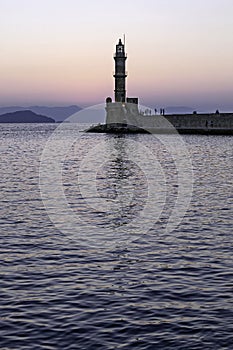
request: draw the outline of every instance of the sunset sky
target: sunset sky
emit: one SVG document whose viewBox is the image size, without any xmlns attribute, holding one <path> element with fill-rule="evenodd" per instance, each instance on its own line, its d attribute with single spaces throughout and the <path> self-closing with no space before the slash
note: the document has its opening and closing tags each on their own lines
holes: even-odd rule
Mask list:
<svg viewBox="0 0 233 350">
<path fill-rule="evenodd" d="M 233 0 L 101 0 L 95 1 L 85 0 L 0 0 L 0 29 L 1 47 L 0 74 L 1 78 L 0 91 L 0 105 L 60 105 L 77 104 L 83 106 L 104 102 L 107 96 L 113 96 L 114 83 L 112 75 L 114 68 L 113 56 L 118 39 L 126 34 L 127 69 L 128 73 L 127 84 L 128 96 L 139 96 L 142 104 L 150 106 L 190 106 L 196 109 L 233 109 Z"/>
</svg>

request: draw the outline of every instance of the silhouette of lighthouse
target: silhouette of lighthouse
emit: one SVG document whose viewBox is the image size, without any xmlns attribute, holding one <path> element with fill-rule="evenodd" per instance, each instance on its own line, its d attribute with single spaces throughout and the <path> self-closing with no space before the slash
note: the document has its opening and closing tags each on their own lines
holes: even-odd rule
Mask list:
<svg viewBox="0 0 233 350">
<path fill-rule="evenodd" d="M 115 66 L 115 71 L 113 75 L 115 82 L 115 88 L 114 90 L 115 100 L 113 103 L 111 97 L 106 97 L 106 125 L 117 125 L 120 127 L 127 125 L 130 121 L 130 117 L 134 118 L 134 117 L 139 115 L 138 104 L 138 97 L 126 97 L 126 78 L 127 76 L 125 68 L 126 68 L 126 62 L 127 56 L 125 52 L 125 35 L 124 40 L 122 44 L 121 38 L 116 46 L 116 51 L 114 56 Z M 134 126 L 134 120 L 130 123 Z"/>
<path fill-rule="evenodd" d="M 115 97 L 115 102 L 125 102 L 126 100 L 126 78 L 127 76 L 125 68 L 125 64 L 127 57 L 125 53 L 125 46 L 119 38 L 119 42 L 116 46 L 116 52 L 114 56 L 115 64 L 115 74 L 113 75 L 115 79 L 115 91 L 114 89 Z"/>
</svg>

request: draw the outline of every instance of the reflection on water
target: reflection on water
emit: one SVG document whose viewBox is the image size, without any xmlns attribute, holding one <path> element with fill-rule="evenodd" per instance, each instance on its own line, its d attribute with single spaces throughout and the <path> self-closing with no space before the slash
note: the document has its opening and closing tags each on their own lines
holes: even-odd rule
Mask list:
<svg viewBox="0 0 233 350">
<path fill-rule="evenodd" d="M 137 215 L 147 198 L 147 183 L 145 175 L 138 165 L 129 159 L 126 151 L 127 143 L 124 136 L 122 137 L 113 137 L 104 141 L 102 145 L 88 158 L 84 158 L 85 166 L 89 167 L 83 170 L 84 174 L 83 178 L 78 177 L 78 166 L 76 169 L 77 182 L 80 186 L 76 186 L 76 190 L 74 193 L 72 186 L 67 186 L 65 191 L 69 201 L 77 211 L 77 215 L 80 214 L 78 204 L 81 201 L 85 202 L 86 206 L 82 212 L 84 222 L 87 222 L 89 217 L 93 215 L 93 211 L 99 214 L 94 223 L 95 229 L 102 217 L 102 224 L 109 225 L 123 225 Z M 73 174 L 72 170 L 73 162 L 71 162 L 66 168 L 63 178 L 66 183 L 71 183 Z M 69 159 L 73 157 L 74 163 L 77 156 L 77 147 L 74 147 L 72 154 L 69 154 Z M 96 153 L 102 153 L 100 161 L 96 162 Z M 86 191 L 82 187 L 87 186 Z M 89 175 L 93 172 L 92 176 Z"/>
<path fill-rule="evenodd" d="M 39 181 L 40 158 L 46 142 L 54 129 L 55 125 L 1 125 L 1 193 L 0 221 L 1 227 L 0 281 L 1 313 L 1 329 L 0 348 L 5 349 L 209 349 L 231 349 L 233 345 L 232 280 L 232 164 L 233 138 L 224 136 L 209 137 L 186 135 L 185 140 L 192 157 L 194 176 L 194 186 L 191 204 L 180 225 L 172 232 L 167 232 L 165 228 L 176 202 L 178 192 L 177 183 L 179 174 L 171 156 L 162 143 L 149 135 L 115 137 L 111 135 L 83 135 L 71 148 L 62 165 L 63 186 L 69 206 L 77 218 L 82 235 L 73 234 L 76 228 L 60 212 L 60 220 L 66 228 L 66 234 L 59 231 L 49 217 L 40 196 Z M 126 225 L 146 207 L 150 191 L 155 191 L 158 197 L 153 200 L 164 205 L 161 213 L 147 232 Z M 67 140 L 78 132 L 73 125 L 68 125 L 60 132 L 56 147 L 61 150 Z M 95 192 L 85 192 L 91 176 L 95 176 Z M 96 146 L 96 151 L 105 149 L 104 158 L 88 151 Z M 149 152 L 143 157 L 144 149 L 140 144 L 150 149 L 154 158 L 153 163 Z M 88 245 L 89 239 L 99 241 L 99 245 Z M 146 221 L 154 212 L 152 208 L 144 217 Z M 137 156 L 140 151 L 143 161 L 138 164 Z M 104 231 L 109 242 L 104 245 Z M 90 176 L 87 171 L 96 166 Z M 80 175 L 81 164 L 85 177 Z M 86 157 L 86 168 L 81 159 Z"/>
</svg>

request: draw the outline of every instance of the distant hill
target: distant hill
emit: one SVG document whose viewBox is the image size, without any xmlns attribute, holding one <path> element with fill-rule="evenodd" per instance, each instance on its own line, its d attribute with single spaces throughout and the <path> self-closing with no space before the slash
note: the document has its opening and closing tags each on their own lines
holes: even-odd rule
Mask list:
<svg viewBox="0 0 233 350">
<path fill-rule="evenodd" d="M 21 110 L 23 111 L 18 111 L 10 113 L 6 113 L 2 115 L 0 115 L 0 123 L 53 123 L 56 121 L 52 118 L 51 118 L 41 115 L 35 113 L 29 110 Z"/>
<path fill-rule="evenodd" d="M 196 109 L 190 107 L 184 106 L 169 106 L 165 108 L 165 109 L 166 114 L 179 114 L 194 113 L 192 112 Z"/>
<path fill-rule="evenodd" d="M 0 107 L 0 115 L 7 113 L 13 113 L 11 112 L 30 110 L 35 113 L 37 114 L 41 114 L 45 116 L 53 118 L 56 121 L 64 121 L 65 119 L 81 110 L 81 107 L 80 107 L 76 105 L 70 105 L 72 106 L 56 107 L 38 106 L 34 106 L 26 107 L 18 106 Z"/>
</svg>

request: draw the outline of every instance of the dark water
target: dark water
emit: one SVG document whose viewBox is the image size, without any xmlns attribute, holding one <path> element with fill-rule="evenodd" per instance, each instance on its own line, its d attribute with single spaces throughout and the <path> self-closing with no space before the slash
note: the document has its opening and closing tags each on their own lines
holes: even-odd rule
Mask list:
<svg viewBox="0 0 233 350">
<path fill-rule="evenodd" d="M 205 349 L 233 349 L 233 281 L 232 234 L 233 197 L 232 188 L 233 138 L 229 136 L 183 136 L 193 164 L 194 186 L 190 204 L 180 224 L 171 232 L 165 230 L 178 193 L 177 181 L 179 174 L 166 148 L 151 135 L 116 137 L 112 135 L 81 135 L 79 140 L 71 147 L 62 164 L 62 181 L 67 204 L 78 222 L 74 225 L 71 216 L 62 214 L 56 206 L 59 200 L 54 189 L 54 201 L 42 202 L 39 181 L 40 159 L 48 139 L 54 129 L 54 125 L 5 125 L 0 125 L 1 139 L 1 194 L 0 223 L 1 233 L 0 262 L 0 348 L 5 350 L 12 349 Z M 127 226 L 131 221 L 139 216 L 150 194 L 147 182 L 148 177 L 153 178 L 157 165 L 152 163 L 144 172 L 138 163 L 128 159 L 126 150 L 130 139 L 154 151 L 166 179 L 166 187 L 158 185 L 158 198 L 165 200 L 162 211 L 152 226 L 147 226 L 150 208 L 140 228 Z M 78 169 L 84 156 L 100 142 L 107 145 L 106 162 L 97 170 L 95 195 L 86 202 L 80 191 Z M 67 140 L 72 140 L 77 133 L 77 127 L 66 125 L 60 132 L 55 147 L 58 153 L 64 148 Z M 94 160 L 99 149 L 91 157 L 89 163 L 94 165 Z M 123 204 L 111 210 L 117 199 Z M 110 203 L 106 211 L 103 203 Z M 89 182 L 88 169 L 84 170 Z M 58 157 L 55 151 L 51 159 Z M 105 200 L 101 203 L 98 196 Z"/>
</svg>

